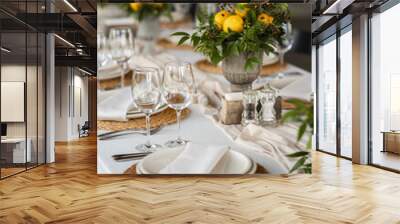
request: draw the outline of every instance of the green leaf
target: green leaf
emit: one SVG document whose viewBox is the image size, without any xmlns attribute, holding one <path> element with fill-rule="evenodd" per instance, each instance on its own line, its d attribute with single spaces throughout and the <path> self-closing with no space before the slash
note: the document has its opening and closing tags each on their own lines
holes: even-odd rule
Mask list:
<svg viewBox="0 0 400 224">
<path fill-rule="evenodd" d="M 311 149 L 312 145 L 312 135 L 309 135 L 309 136 L 306 146 L 307 149 Z"/>
<path fill-rule="evenodd" d="M 291 173 L 297 170 L 301 167 L 303 166 L 307 159 L 307 157 L 304 157 L 300 158 L 290 170 L 289 173 Z"/>
<path fill-rule="evenodd" d="M 176 32 L 174 33 L 173 33 L 169 36 L 190 36 L 188 33 L 184 32 Z"/>
<path fill-rule="evenodd" d="M 285 155 L 288 157 L 294 158 L 299 157 L 306 156 L 310 154 L 308 151 L 300 151 L 293 153 Z"/>
<path fill-rule="evenodd" d="M 177 46 L 181 45 L 191 37 L 187 36 L 183 36 L 180 40 L 177 45 L 179 45 Z"/>
<path fill-rule="evenodd" d="M 192 42 L 194 47 L 197 47 L 201 39 L 199 38 L 201 37 L 199 37 L 194 34 L 193 34 L 191 38 Z"/>
<path fill-rule="evenodd" d="M 298 116 L 298 112 L 295 110 L 291 110 L 287 112 L 283 115 L 282 120 L 284 122 L 285 122 Z"/>
<path fill-rule="evenodd" d="M 245 66 L 245 70 L 247 71 L 255 67 L 253 66 L 257 66 L 256 65 L 261 63 L 259 59 L 255 57 L 249 57 L 246 61 Z"/>
<path fill-rule="evenodd" d="M 298 130 L 297 137 L 297 141 L 300 141 L 303 136 L 305 132 L 307 127 L 307 123 L 303 123 L 299 128 Z"/>
<path fill-rule="evenodd" d="M 304 167 L 300 168 L 305 172 L 303 173 L 310 174 L 312 173 L 312 164 L 310 163 L 308 163 L 302 166 Z"/>
</svg>

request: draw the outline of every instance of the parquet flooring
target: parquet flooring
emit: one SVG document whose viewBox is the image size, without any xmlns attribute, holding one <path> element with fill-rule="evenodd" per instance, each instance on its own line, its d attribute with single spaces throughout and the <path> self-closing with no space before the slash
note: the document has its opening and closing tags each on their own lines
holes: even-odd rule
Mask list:
<svg viewBox="0 0 400 224">
<path fill-rule="evenodd" d="M 165 223 L 171 224 L 184 223 L 320 223 L 368 223 L 375 224 L 400 223 L 400 175 L 367 166 L 352 165 L 350 161 L 340 159 L 320 153 L 313 153 L 314 172 L 312 176 L 300 175 L 287 178 L 274 176 L 214 177 L 170 177 L 160 178 L 124 176 L 97 176 L 96 171 L 96 139 L 92 137 L 80 141 L 57 145 L 56 163 L 40 167 L 7 179 L 0 181 L 0 223 Z"/>
</svg>

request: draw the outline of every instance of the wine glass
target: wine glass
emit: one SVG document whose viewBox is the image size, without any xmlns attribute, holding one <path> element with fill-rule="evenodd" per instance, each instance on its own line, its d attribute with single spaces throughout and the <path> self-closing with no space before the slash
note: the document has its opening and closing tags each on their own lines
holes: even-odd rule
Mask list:
<svg viewBox="0 0 400 224">
<path fill-rule="evenodd" d="M 98 33 L 97 36 L 97 67 L 99 68 L 107 64 L 111 58 L 110 57 L 108 49 L 107 41 L 107 37 L 102 33 Z"/>
<path fill-rule="evenodd" d="M 134 44 L 133 33 L 131 29 L 123 27 L 124 28 L 111 28 L 109 32 L 109 49 L 112 59 L 118 63 L 122 70 L 121 75 L 121 87 L 124 87 L 124 75 L 128 70 L 128 66 L 127 61 L 133 56 L 134 52 Z"/>
<path fill-rule="evenodd" d="M 276 46 L 278 53 L 279 57 L 279 61 L 282 68 L 284 65 L 284 55 L 293 47 L 294 37 L 293 33 L 292 24 L 289 22 L 282 24 L 283 33 L 284 32 L 282 36 L 282 40 L 276 44 Z M 285 74 L 281 72 L 277 74 L 278 79 L 279 78 L 283 78 L 285 75 Z"/>
<path fill-rule="evenodd" d="M 160 145 L 151 143 L 150 128 L 150 117 L 153 112 L 156 111 L 159 105 L 161 97 L 161 80 L 158 69 L 149 67 L 138 67 L 133 70 L 132 85 L 132 95 L 134 103 L 138 109 L 146 115 L 147 142 L 143 144 L 137 145 L 135 148 L 140 151 L 145 152 L 154 151 L 160 148 Z"/>
<path fill-rule="evenodd" d="M 191 96 L 195 90 L 195 84 L 191 64 L 187 62 L 170 62 L 165 65 L 164 70 L 164 74 L 162 84 L 163 92 L 163 97 L 168 106 L 176 111 L 177 116 L 178 132 L 178 137 L 174 140 L 168 141 L 165 145 L 168 147 L 174 147 L 185 144 L 189 141 L 181 138 L 180 130 L 180 126 L 181 114 L 182 110 L 189 106 L 191 102 Z"/>
</svg>

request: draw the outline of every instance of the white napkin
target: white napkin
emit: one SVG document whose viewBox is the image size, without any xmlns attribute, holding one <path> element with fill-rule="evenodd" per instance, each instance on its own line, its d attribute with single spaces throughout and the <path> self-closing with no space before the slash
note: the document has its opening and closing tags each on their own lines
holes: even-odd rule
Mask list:
<svg viewBox="0 0 400 224">
<path fill-rule="evenodd" d="M 183 151 L 169 164 L 158 172 L 161 174 L 210 174 L 213 169 L 218 163 L 221 159 L 229 150 L 229 146 L 207 146 L 188 143 Z"/>
<path fill-rule="evenodd" d="M 285 155 L 299 151 L 298 146 L 297 148 L 294 141 L 280 135 L 274 131 L 252 124 L 250 124 L 244 128 L 242 132 L 234 142 L 239 145 L 240 151 L 247 155 L 259 164 L 263 166 L 269 173 L 274 174 L 287 174 L 297 160 L 288 157 Z"/>
<path fill-rule="evenodd" d="M 112 90 L 104 91 L 98 91 L 98 120 L 105 120 L 126 121 L 127 119 L 127 113 L 129 108 L 132 103 L 132 95 L 130 87 L 124 87 L 124 88 Z"/>
</svg>

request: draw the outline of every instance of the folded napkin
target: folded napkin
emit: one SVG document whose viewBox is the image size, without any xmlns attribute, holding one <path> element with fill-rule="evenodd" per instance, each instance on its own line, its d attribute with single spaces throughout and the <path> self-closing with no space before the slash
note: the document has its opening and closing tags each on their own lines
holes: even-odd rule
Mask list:
<svg viewBox="0 0 400 224">
<path fill-rule="evenodd" d="M 282 133 L 278 134 L 276 131 L 267 129 L 253 124 L 250 124 L 244 128 L 240 135 L 236 138 L 235 142 L 239 147 L 242 152 L 264 167 L 269 173 L 274 174 L 287 174 L 292 167 L 296 161 L 296 159 L 293 159 L 286 156 L 288 154 L 296 152 L 300 150 L 295 144 L 295 142 L 289 137 L 285 137 Z"/>
<path fill-rule="evenodd" d="M 229 146 L 207 146 L 188 143 L 185 147 L 183 151 L 169 164 L 158 172 L 161 174 L 210 174 L 213 169 L 218 163 L 221 159 L 229 150 Z"/>
<path fill-rule="evenodd" d="M 127 87 L 119 89 L 104 91 L 98 91 L 98 120 L 105 120 L 126 121 L 127 119 L 127 113 L 132 103 L 132 95 L 130 87 Z"/>
</svg>

